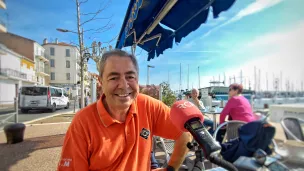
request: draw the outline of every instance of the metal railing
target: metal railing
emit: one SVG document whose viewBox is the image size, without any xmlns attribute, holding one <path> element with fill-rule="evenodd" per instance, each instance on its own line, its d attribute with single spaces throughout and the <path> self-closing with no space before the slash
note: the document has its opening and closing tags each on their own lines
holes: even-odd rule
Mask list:
<svg viewBox="0 0 304 171">
<path fill-rule="evenodd" d="M 15 77 L 23 79 L 27 79 L 27 74 L 24 73 L 10 68 L 0 68 L 0 75 L 2 75 L 10 77 Z"/>
<path fill-rule="evenodd" d="M 1 106 L 0 110 L 3 114 L 3 112 L 7 112 L 7 113 L 0 115 L 1 119 L 0 120 L 0 127 L 8 123 L 12 123 L 11 118 L 14 117 L 14 123 L 18 123 L 18 110 L 19 106 L 18 103 L 19 101 L 17 97 L 16 98 L 15 96 L 14 101 L 0 101 Z M 9 105 L 9 109 L 8 109 L 4 107 L 8 107 Z"/>
</svg>

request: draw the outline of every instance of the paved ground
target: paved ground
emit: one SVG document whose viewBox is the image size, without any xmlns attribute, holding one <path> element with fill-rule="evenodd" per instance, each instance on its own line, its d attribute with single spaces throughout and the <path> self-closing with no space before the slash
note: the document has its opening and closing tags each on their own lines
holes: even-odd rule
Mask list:
<svg viewBox="0 0 304 171">
<path fill-rule="evenodd" d="M 28 125 L 25 131 L 25 138 L 24 142 L 10 145 L 6 144 L 6 140 L 4 132 L 0 132 L 0 170 L 3 171 L 38 171 L 42 170 L 47 171 L 51 171 L 56 170 L 57 165 L 60 155 L 65 133 L 69 125 L 66 121 L 71 121 L 73 116 L 71 114 L 60 116 L 58 116 L 34 122 Z M 279 124 L 274 123 L 274 125 L 277 129 L 275 139 L 278 141 L 285 141 L 285 137 L 282 129 Z M 158 159 L 164 158 L 164 152 L 157 152 L 156 154 Z M 51 123 L 53 122 L 61 122 L 59 123 Z M 38 124 L 42 122 L 43 124 Z"/>
<path fill-rule="evenodd" d="M 59 109 L 52 113 L 53 112 L 47 112 L 36 110 L 29 111 L 28 113 L 24 114 L 19 111 L 18 117 L 18 121 L 23 123 L 26 122 L 27 122 L 41 118 L 47 117 L 49 116 L 61 114 L 66 113 L 72 113 L 74 110 L 74 104 L 72 101 L 69 109 Z M 11 115 L 15 113 L 8 113 L 6 114 L 1 114 L 0 117 L 0 130 L 2 130 L 4 126 L 15 121 L 15 117 L 13 116 Z M 6 119 L 11 116 L 12 116 L 10 119 L 8 119 L 6 123 L 2 123 L 1 121 Z M 78 111 L 79 109 L 77 105 L 76 106 L 75 111 Z"/>
<path fill-rule="evenodd" d="M 4 133 L 0 133 L 0 170 L 3 171 L 20 171 L 18 170 L 27 171 L 52 171 L 56 170 L 57 163 L 59 159 L 62 145 L 65 133 L 70 123 L 62 123 L 55 125 L 41 125 L 27 126 L 25 133 L 25 138 L 24 142 L 16 144 L 7 145 Z"/>
</svg>

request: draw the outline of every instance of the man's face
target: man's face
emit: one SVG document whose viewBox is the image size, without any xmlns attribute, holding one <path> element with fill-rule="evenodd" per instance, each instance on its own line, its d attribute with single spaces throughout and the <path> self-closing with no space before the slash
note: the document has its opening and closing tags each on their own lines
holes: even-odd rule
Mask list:
<svg viewBox="0 0 304 171">
<path fill-rule="evenodd" d="M 192 90 L 191 95 L 192 98 L 198 98 L 199 93 L 198 92 L 197 90 Z"/>
<path fill-rule="evenodd" d="M 102 90 L 106 97 L 106 101 L 109 106 L 118 110 L 128 109 L 136 97 L 138 93 L 139 89 L 138 82 L 138 74 L 134 65 L 129 57 L 112 56 L 107 59 L 101 81 Z"/>
</svg>

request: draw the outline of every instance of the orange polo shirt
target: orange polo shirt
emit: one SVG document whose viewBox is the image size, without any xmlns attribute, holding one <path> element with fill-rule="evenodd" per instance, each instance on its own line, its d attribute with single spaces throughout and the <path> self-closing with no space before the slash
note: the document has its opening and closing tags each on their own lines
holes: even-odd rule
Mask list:
<svg viewBox="0 0 304 171">
<path fill-rule="evenodd" d="M 58 170 L 63 171 L 87 171 L 85 170 L 119 171 L 123 170 L 130 171 L 146 171 L 151 170 L 150 156 L 152 148 L 153 135 L 159 136 L 164 138 L 176 140 L 181 136 L 182 132 L 174 126 L 170 118 L 170 108 L 160 101 L 145 95 L 139 94 L 131 106 L 127 115 L 126 121 L 122 123 L 112 118 L 106 110 L 101 100 L 83 109 L 76 114 L 66 134 L 62 150 L 61 159 L 58 165 Z M 105 98 L 103 95 L 101 98 Z"/>
</svg>

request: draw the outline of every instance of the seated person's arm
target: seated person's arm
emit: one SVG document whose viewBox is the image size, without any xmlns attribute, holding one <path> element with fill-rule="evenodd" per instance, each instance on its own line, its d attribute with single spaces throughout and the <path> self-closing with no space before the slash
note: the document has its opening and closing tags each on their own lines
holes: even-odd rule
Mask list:
<svg viewBox="0 0 304 171">
<path fill-rule="evenodd" d="M 157 136 L 159 136 L 167 139 L 171 139 L 175 140 L 174 150 L 170 158 L 170 160 L 168 164 L 173 167 L 177 170 L 185 159 L 185 157 L 189 150 L 187 147 L 187 143 L 192 141 L 192 137 L 190 133 L 187 133 L 183 132 L 176 127 L 172 122 L 170 118 L 170 108 L 168 107 L 163 103 L 159 101 L 155 105 L 157 106 L 154 106 L 154 110 L 149 111 L 151 112 L 155 112 L 153 114 L 153 133 Z"/>
<path fill-rule="evenodd" d="M 60 159 L 57 170 L 60 171 L 80 171 L 89 170 L 88 158 L 88 149 L 89 145 L 87 141 L 85 139 L 83 130 L 76 118 L 75 117 L 75 122 L 72 122 L 66 134 L 63 147 L 62 148 L 61 158 Z"/>
<path fill-rule="evenodd" d="M 202 101 L 200 99 L 199 102 L 199 108 L 201 111 L 205 110 L 205 107 Z"/>
<path fill-rule="evenodd" d="M 220 124 L 224 123 L 227 116 L 231 111 L 231 110 L 233 107 L 234 101 L 233 103 L 233 98 L 232 98 L 230 99 L 229 99 L 226 105 L 220 115 Z"/>
</svg>

